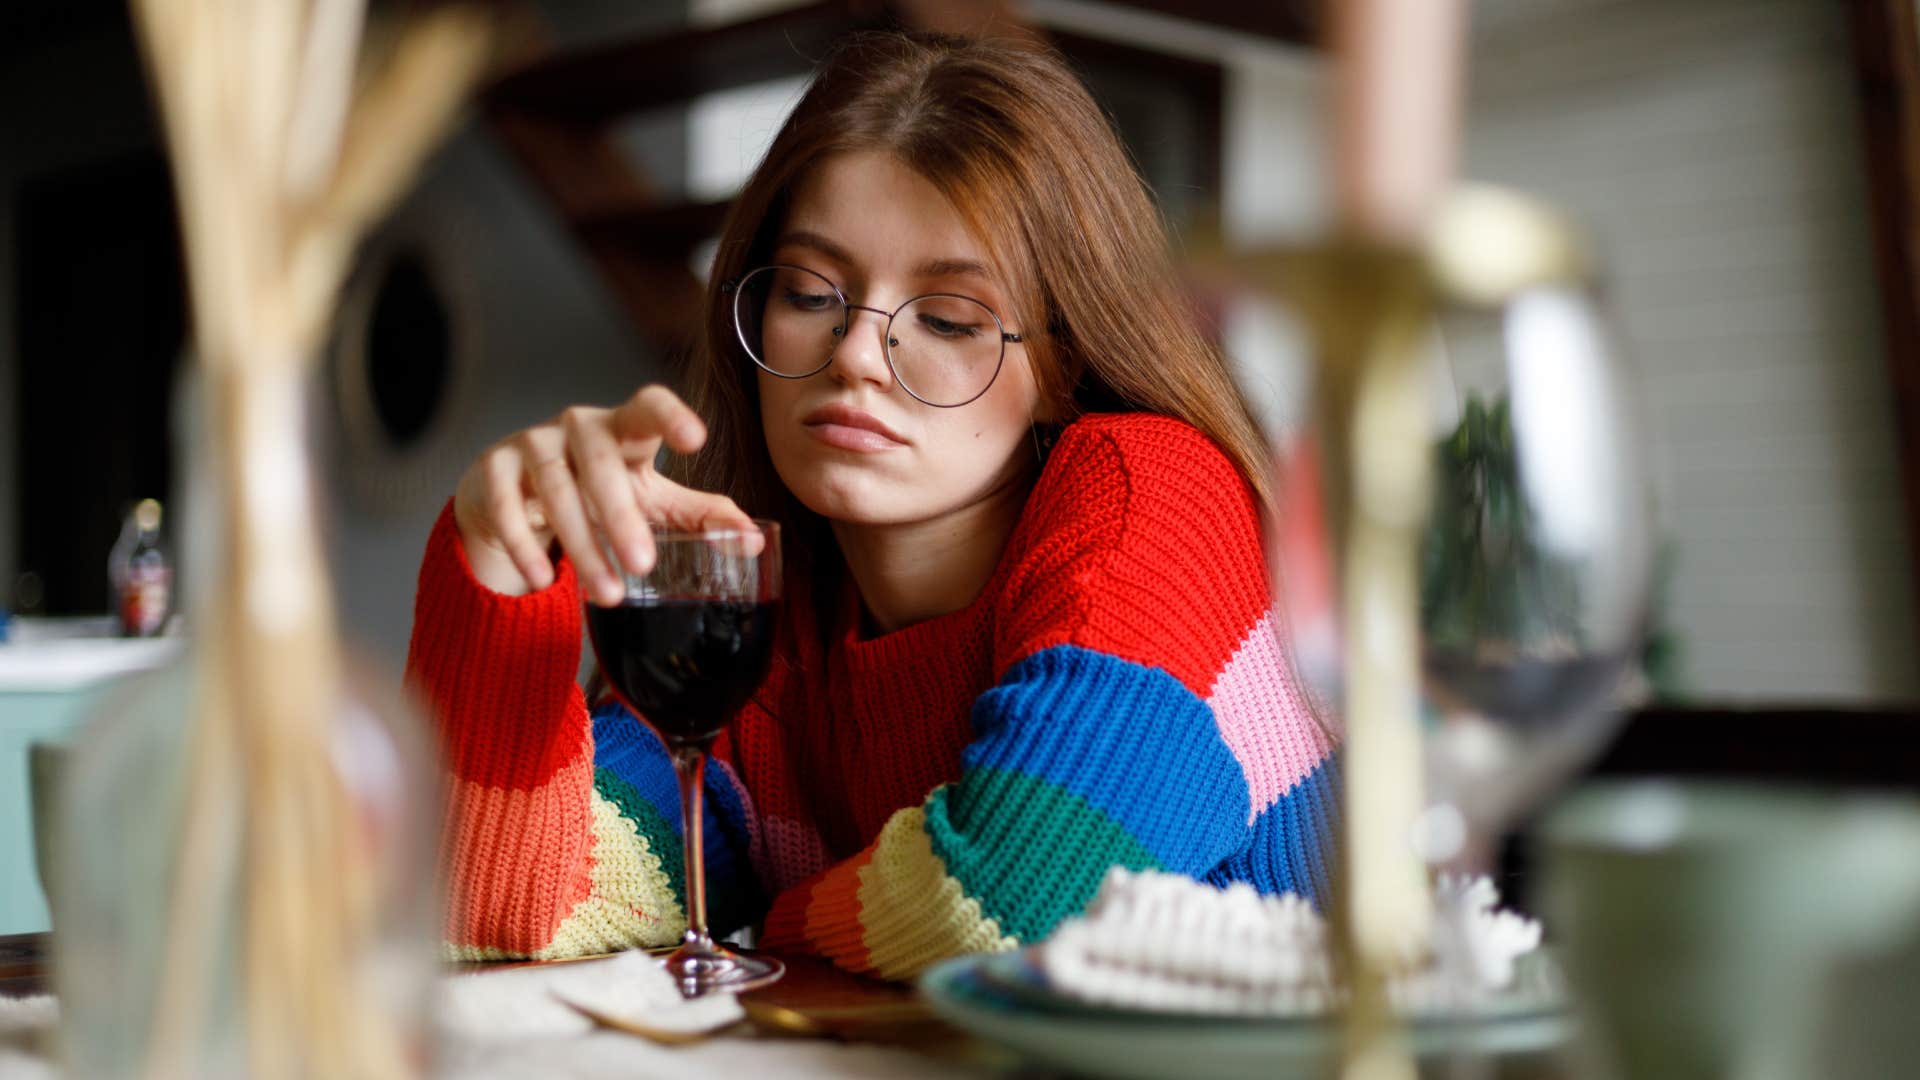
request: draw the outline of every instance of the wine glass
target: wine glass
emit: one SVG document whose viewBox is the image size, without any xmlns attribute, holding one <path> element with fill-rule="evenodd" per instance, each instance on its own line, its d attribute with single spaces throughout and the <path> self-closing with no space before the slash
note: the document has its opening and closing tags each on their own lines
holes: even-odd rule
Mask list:
<svg viewBox="0 0 1920 1080">
<path fill-rule="evenodd" d="M 1493 303 L 1456 303 L 1443 308 L 1437 321 L 1435 358 L 1439 387 L 1431 509 L 1422 554 L 1420 611 L 1424 684 L 1436 713 L 1426 738 L 1430 800 L 1420 835 L 1428 861 L 1485 870 L 1494 838 L 1601 748 L 1617 727 L 1625 678 L 1637 667 L 1647 627 L 1656 539 L 1628 368 L 1591 290 L 1583 281 L 1552 281 L 1524 288 Z"/>
<path fill-rule="evenodd" d="M 1392 491 L 1409 516 L 1427 507 L 1418 538 L 1417 602 L 1419 668 L 1428 721 L 1424 741 L 1429 802 L 1413 838 L 1428 863 L 1485 871 L 1495 837 L 1601 747 L 1618 723 L 1618 694 L 1644 638 L 1656 543 L 1628 367 L 1606 323 L 1579 230 L 1533 198 L 1498 189 L 1470 186 L 1448 199 L 1426 252 L 1398 263 L 1313 256 L 1298 260 L 1293 301 L 1321 343 L 1392 334 L 1412 346 L 1427 400 L 1348 418 L 1350 435 L 1403 445 L 1412 437 L 1433 466 L 1422 484 L 1324 459 L 1326 413 L 1277 427 L 1276 462 L 1280 510 L 1272 561 L 1298 675 L 1319 702 L 1341 702 L 1345 664 L 1341 617 L 1347 609 L 1333 509 L 1356 491 Z M 1404 307 L 1402 325 L 1351 326 L 1355 306 L 1326 299 L 1391 286 L 1431 300 L 1432 308 Z M 1255 371 L 1255 376 L 1300 386 L 1302 378 Z"/>
<path fill-rule="evenodd" d="M 778 960 L 736 953 L 715 942 L 707 929 L 702 837 L 704 772 L 711 744 L 763 680 L 770 662 L 781 583 L 780 530 L 774 522 L 754 521 L 755 528 L 683 531 L 662 525 L 652 527 L 656 562 L 644 572 L 627 569 L 612 559 L 624 582 L 625 598 L 615 606 L 585 605 L 586 621 L 596 657 L 614 694 L 661 739 L 674 765 L 681 797 L 688 927 L 682 945 L 664 961 L 685 997 L 744 990 L 776 981 L 785 970 Z"/>
<path fill-rule="evenodd" d="M 1414 841 L 1427 863 L 1468 875 L 1493 874 L 1500 838 L 1603 747 L 1619 725 L 1624 681 L 1638 664 L 1648 618 L 1656 541 L 1627 366 L 1586 281 L 1558 280 L 1534 284 L 1493 300 L 1444 304 L 1436 318 L 1432 494 L 1421 555 L 1420 619 L 1423 686 L 1431 708 L 1424 741 L 1427 804 L 1417 821 Z M 1492 1076 L 1486 1049 L 1463 1043 L 1450 1051 L 1452 1077 Z M 1480 989 L 1460 970 L 1452 990 L 1471 1004 Z"/>
</svg>

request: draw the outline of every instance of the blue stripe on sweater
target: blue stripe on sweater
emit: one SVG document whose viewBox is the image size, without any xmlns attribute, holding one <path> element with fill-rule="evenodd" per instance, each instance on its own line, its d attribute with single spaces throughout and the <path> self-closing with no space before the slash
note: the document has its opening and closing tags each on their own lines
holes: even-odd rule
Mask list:
<svg viewBox="0 0 1920 1080">
<path fill-rule="evenodd" d="M 963 770 L 1000 769 L 1038 777 L 1080 797 L 1118 823 L 1166 868 L 1199 875 L 1245 842 L 1249 793 L 1242 769 L 1222 739 L 1210 707 L 1168 672 L 1077 646 L 1059 644 L 1014 663 L 1000 683 L 977 700 L 971 717 L 977 737 L 962 754 Z"/>
<path fill-rule="evenodd" d="M 709 882 L 710 922 L 716 932 L 746 924 L 762 906 L 756 890 L 757 880 L 749 861 L 751 811 L 746 796 L 736 785 L 731 771 L 711 764 L 705 772 L 703 827 L 705 873 Z M 592 713 L 595 767 L 607 769 L 629 785 L 684 837 L 677 778 L 665 747 L 651 729 L 616 702 L 609 701 Z"/>
<path fill-rule="evenodd" d="M 597 708 L 592 715 L 595 767 L 608 769 L 644 796 L 664 820 L 677 825 L 681 819 L 677 785 L 670 760 L 658 737 L 621 705 L 611 702 Z"/>
<path fill-rule="evenodd" d="M 1251 884 L 1261 893 L 1295 892 L 1322 908 L 1331 893 L 1332 859 L 1340 800 L 1340 752 L 1336 751 L 1255 819 L 1250 843 L 1207 873 L 1204 880 L 1221 887 L 1238 881 Z"/>
</svg>

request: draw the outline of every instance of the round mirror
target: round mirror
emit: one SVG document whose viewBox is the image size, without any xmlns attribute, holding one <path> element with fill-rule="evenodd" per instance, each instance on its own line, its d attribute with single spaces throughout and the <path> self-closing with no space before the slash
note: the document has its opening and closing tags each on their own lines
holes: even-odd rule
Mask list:
<svg viewBox="0 0 1920 1080">
<path fill-rule="evenodd" d="M 343 293 L 329 361 L 338 421 L 334 471 L 349 501 L 359 510 L 387 516 L 422 512 L 445 497 L 461 469 L 475 381 L 471 309 L 453 261 L 433 236 L 414 230 L 390 234 L 372 246 Z"/>
</svg>

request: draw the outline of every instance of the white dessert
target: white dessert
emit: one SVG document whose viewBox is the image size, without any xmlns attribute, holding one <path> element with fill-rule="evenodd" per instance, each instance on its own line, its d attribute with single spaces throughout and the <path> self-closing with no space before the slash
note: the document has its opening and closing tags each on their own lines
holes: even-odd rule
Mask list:
<svg viewBox="0 0 1920 1080">
<path fill-rule="evenodd" d="M 1297 895 L 1262 896 L 1244 883 L 1221 889 L 1179 875 L 1114 868 L 1084 916 L 1064 922 L 1033 954 L 1054 990 L 1087 1003 L 1168 1012 L 1286 1016 L 1323 1014 L 1337 1005 L 1342 995 L 1331 957 L 1329 926 L 1307 901 Z M 1388 984 L 1395 1007 L 1411 1017 L 1461 1012 L 1514 984 L 1517 960 L 1540 947 L 1540 923 L 1498 906 L 1499 894 L 1490 879 L 1442 876 L 1436 886 L 1433 937 L 1429 953 L 1412 959 Z"/>
</svg>

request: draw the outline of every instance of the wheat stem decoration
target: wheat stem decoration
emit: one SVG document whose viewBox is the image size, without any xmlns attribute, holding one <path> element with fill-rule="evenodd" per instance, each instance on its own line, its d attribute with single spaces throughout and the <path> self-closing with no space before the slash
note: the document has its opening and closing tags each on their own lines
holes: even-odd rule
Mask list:
<svg viewBox="0 0 1920 1080">
<path fill-rule="evenodd" d="M 237 1018 L 249 1076 L 388 1077 L 416 1073 L 424 1058 L 366 991 L 366 962 L 377 912 L 370 844 L 335 766 L 331 740 L 340 703 L 341 663 L 303 436 L 305 381 L 356 243 L 399 194 L 453 116 L 486 58 L 490 24 L 470 6 L 437 7 L 411 17 L 376 70 L 360 63 L 365 0 L 131 0 L 173 163 L 191 293 L 191 316 L 218 475 L 205 487 L 219 499 L 217 544 L 216 574 L 194 615 L 198 665 L 187 755 L 188 793 L 169 895 L 164 980 L 147 1037 L 147 1076 L 197 1076 L 214 1030 Z M 219 986 L 222 950 L 232 950 L 237 987 Z"/>
</svg>

